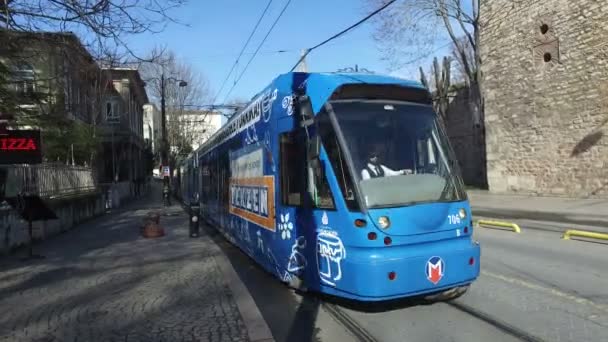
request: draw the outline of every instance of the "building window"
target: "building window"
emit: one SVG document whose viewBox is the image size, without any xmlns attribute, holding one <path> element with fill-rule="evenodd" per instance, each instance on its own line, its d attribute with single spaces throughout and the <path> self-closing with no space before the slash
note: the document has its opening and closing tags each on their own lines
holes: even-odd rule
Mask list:
<svg viewBox="0 0 608 342">
<path fill-rule="evenodd" d="M 114 101 L 107 101 L 106 104 L 106 121 L 111 122 L 116 122 L 120 121 L 119 108 L 118 103 Z"/>
<path fill-rule="evenodd" d="M 305 150 L 303 144 L 299 142 L 294 132 L 280 134 L 280 170 L 282 203 L 286 205 L 297 206 L 302 206 L 302 195 L 304 192 L 304 179 L 303 175 L 304 167 L 303 160 L 304 162 Z"/>
<path fill-rule="evenodd" d="M 76 84 L 75 88 L 74 101 L 74 102 L 76 105 L 80 105 L 80 101 L 81 97 L 80 88 L 79 84 Z"/>
<path fill-rule="evenodd" d="M 13 75 L 14 89 L 16 93 L 21 95 L 28 96 L 33 95 L 36 91 L 35 72 L 32 66 L 28 63 L 24 62 L 20 62 L 14 66 Z"/>
</svg>

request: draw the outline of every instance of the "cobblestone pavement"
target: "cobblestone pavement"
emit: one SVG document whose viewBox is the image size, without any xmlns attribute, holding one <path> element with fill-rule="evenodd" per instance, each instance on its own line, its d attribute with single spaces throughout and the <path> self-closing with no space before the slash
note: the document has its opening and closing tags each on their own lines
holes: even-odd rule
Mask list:
<svg viewBox="0 0 608 342">
<path fill-rule="evenodd" d="M 196 239 L 188 238 L 187 216 L 176 205 L 166 211 L 173 215 L 160 217 L 167 236 L 156 239 L 144 239 L 139 234 L 139 224 L 153 203 L 149 200 L 143 200 L 128 210 L 94 220 L 35 247 L 35 252 L 47 256 L 42 260 L 22 262 L 15 257 L 0 257 L 0 341 L 248 341 L 247 330 L 228 286 L 225 282 L 214 256 L 221 252 L 207 236 Z"/>
</svg>

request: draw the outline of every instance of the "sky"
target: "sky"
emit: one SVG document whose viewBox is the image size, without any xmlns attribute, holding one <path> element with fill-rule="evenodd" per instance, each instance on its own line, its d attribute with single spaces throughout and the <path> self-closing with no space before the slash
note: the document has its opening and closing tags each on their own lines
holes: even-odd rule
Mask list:
<svg viewBox="0 0 608 342">
<path fill-rule="evenodd" d="M 302 49 L 313 46 L 358 21 L 372 11 L 366 0 L 292 0 L 287 9 L 248 68 L 227 99 L 227 93 L 249 59 L 288 0 L 274 0 L 235 69 L 215 103 L 224 103 L 232 99 L 247 100 L 265 87 L 279 74 L 289 71 L 297 61 Z M 216 95 L 246 40 L 269 0 L 224 0 L 218 1 L 190 0 L 186 6 L 173 11 L 170 15 L 184 24 L 169 24 L 162 33 L 147 33 L 129 38 L 128 42 L 133 50 L 142 55 L 156 46 L 165 46 L 176 53 L 178 57 L 203 73 L 209 83 L 212 95 Z M 382 60 L 381 52 L 372 37 L 374 25 L 369 21 L 354 30 L 314 51 L 306 58 L 309 71 L 326 72 L 357 65 L 377 73 L 389 74 L 388 63 Z M 415 62 L 410 68 L 399 71 L 397 76 L 418 78 L 416 71 L 419 65 L 430 65 L 433 56 Z M 448 51 L 437 51 L 438 56 Z"/>
</svg>

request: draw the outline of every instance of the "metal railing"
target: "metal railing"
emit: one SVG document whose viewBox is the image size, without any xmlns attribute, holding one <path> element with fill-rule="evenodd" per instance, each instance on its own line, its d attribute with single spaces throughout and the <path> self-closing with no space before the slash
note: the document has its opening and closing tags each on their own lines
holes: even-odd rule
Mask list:
<svg viewBox="0 0 608 342">
<path fill-rule="evenodd" d="M 6 196 L 10 196 L 15 195 L 20 192 L 37 195 L 44 198 L 54 198 L 75 196 L 89 193 L 97 191 L 98 187 L 94 173 L 92 169 L 88 167 L 64 165 L 65 164 L 41 164 L 39 165 L 13 165 L 3 166 L 8 172 L 6 183 Z"/>
</svg>

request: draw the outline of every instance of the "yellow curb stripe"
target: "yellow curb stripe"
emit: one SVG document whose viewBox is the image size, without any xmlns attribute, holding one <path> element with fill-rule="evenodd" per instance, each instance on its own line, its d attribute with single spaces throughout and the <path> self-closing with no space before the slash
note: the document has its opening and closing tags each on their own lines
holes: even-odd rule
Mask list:
<svg viewBox="0 0 608 342">
<path fill-rule="evenodd" d="M 499 221 L 483 220 L 479 220 L 477 221 L 477 225 L 478 227 L 485 226 L 492 226 L 510 228 L 516 233 L 521 233 L 521 229 L 520 228 L 517 224 L 509 222 Z"/>
<path fill-rule="evenodd" d="M 595 232 L 579 230 L 568 230 L 563 234 L 562 239 L 566 240 L 570 240 L 571 236 L 574 236 L 587 238 L 604 240 L 608 240 L 608 234 Z"/>
</svg>

